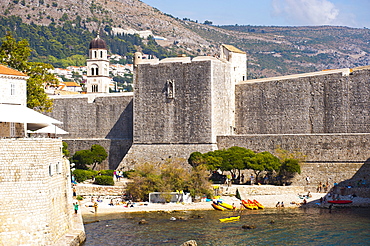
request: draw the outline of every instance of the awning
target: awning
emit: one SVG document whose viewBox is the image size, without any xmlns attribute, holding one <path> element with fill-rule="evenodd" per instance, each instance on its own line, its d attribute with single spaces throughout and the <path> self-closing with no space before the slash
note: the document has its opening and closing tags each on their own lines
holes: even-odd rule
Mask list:
<svg viewBox="0 0 370 246">
<path fill-rule="evenodd" d="M 21 105 L 0 104 L 0 122 L 9 122 L 22 123 L 27 124 L 27 130 L 35 130 L 54 124 L 62 124 L 62 122 L 37 112 L 31 109 Z"/>
<path fill-rule="evenodd" d="M 59 135 L 62 134 L 69 134 L 68 132 L 54 125 L 50 125 L 48 126 L 47 126 L 43 128 L 39 129 L 35 131 L 31 131 L 29 130 L 26 132 L 31 133 L 47 133 Z"/>
</svg>

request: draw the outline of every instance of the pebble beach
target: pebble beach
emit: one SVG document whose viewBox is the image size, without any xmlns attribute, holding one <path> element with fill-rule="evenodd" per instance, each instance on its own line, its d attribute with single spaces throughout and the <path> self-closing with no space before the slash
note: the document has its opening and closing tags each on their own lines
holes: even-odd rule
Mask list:
<svg viewBox="0 0 370 246">
<path fill-rule="evenodd" d="M 161 211 L 168 212 L 175 211 L 198 210 L 211 210 L 213 209 L 211 205 L 212 201 L 207 201 L 187 203 L 146 203 L 148 202 L 135 203 L 129 207 L 125 204 L 118 203 L 112 206 L 110 205 L 111 199 L 117 199 L 114 197 L 104 197 L 98 203 L 97 214 L 123 213 L 144 212 L 150 212 Z M 246 198 L 251 200 L 255 199 L 267 208 L 276 208 L 276 204 L 279 202 L 284 202 L 284 208 L 297 208 L 304 206 L 328 207 L 330 204 L 326 202 L 320 203 L 320 198 L 325 196 L 325 193 L 311 193 L 311 197 L 306 199 L 307 203 L 306 205 L 302 205 L 304 199 L 295 194 L 273 195 L 253 195 Z M 342 196 L 338 199 L 345 200 L 351 199 L 353 201 L 351 204 L 341 205 L 340 206 L 370 207 L 370 198 L 352 197 Z M 80 202 L 80 212 L 84 215 L 90 215 L 95 213 L 95 209 L 92 205 L 91 198 L 88 197 L 81 201 Z M 241 206 L 241 201 L 234 196 L 221 196 L 220 199 L 229 204 L 233 204 L 238 209 L 246 209 Z"/>
</svg>

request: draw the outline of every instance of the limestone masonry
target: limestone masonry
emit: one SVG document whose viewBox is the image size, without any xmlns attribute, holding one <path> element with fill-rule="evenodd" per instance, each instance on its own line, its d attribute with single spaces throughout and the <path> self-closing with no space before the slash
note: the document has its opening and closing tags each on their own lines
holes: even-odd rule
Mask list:
<svg viewBox="0 0 370 246">
<path fill-rule="evenodd" d="M 162 60 L 142 60 L 139 54 L 136 54 L 134 86 L 135 90 L 134 94 L 94 94 L 71 97 L 54 96 L 56 109 L 49 115 L 65 123 L 63 128 L 71 134 L 64 139 L 72 146 L 71 152 L 89 148 L 93 142 L 103 145 L 110 154 L 109 161 L 102 168 L 131 169 L 139 162 L 160 161 L 175 157 L 188 158 L 193 151 L 207 152 L 219 148 L 227 148 L 236 145 L 258 151 L 273 151 L 278 147 L 291 151 L 300 151 L 307 155 L 307 162 L 303 168 L 303 174 L 293 182 L 300 185 L 302 176 L 316 176 L 317 181 L 326 181 L 328 174 L 333 180 L 340 181 L 351 178 L 361 168 L 368 171 L 366 161 L 370 156 L 369 146 L 370 122 L 369 106 L 370 84 L 370 67 L 332 70 L 272 78 L 252 80 L 245 80 L 246 60 L 245 54 L 232 46 L 222 45 L 220 59 L 209 57 L 198 57 L 191 59 L 187 57 L 169 58 Z M 308 166 L 316 162 L 318 170 L 324 165 L 326 172 L 317 172 Z M 369 180 L 369 172 L 364 172 L 365 178 Z M 345 170 L 340 170 L 343 164 L 347 165 Z M 346 170 L 346 176 L 341 174 Z"/>
</svg>

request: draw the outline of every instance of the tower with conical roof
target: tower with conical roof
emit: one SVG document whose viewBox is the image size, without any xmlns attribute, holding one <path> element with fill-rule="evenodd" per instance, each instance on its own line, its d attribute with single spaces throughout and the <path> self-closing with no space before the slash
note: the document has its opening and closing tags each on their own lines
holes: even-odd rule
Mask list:
<svg viewBox="0 0 370 246">
<path fill-rule="evenodd" d="M 87 93 L 109 93 L 109 86 L 110 82 L 109 73 L 109 61 L 107 55 L 107 47 L 105 41 L 99 37 L 98 33 L 97 37 L 90 42 L 89 51 L 89 58 L 87 61 L 87 80 L 86 85 L 87 89 Z"/>
</svg>

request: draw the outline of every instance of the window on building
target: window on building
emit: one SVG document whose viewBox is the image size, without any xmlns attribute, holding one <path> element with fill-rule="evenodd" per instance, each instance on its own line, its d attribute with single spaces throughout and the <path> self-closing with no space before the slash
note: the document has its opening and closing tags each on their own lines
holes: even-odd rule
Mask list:
<svg viewBox="0 0 370 246">
<path fill-rule="evenodd" d="M 10 91 L 10 95 L 15 95 L 15 84 L 11 83 L 10 86 L 11 86 Z"/>
<path fill-rule="evenodd" d="M 10 122 L 10 137 L 16 137 L 16 130 L 15 123 L 14 122 Z"/>
<path fill-rule="evenodd" d="M 97 51 L 94 51 L 94 58 L 97 58 Z"/>
<path fill-rule="evenodd" d="M 100 54 L 101 58 L 103 58 L 103 51 L 101 51 Z"/>
<path fill-rule="evenodd" d="M 92 92 L 98 92 L 98 85 L 94 84 L 93 86 L 92 84 Z"/>
<path fill-rule="evenodd" d="M 97 71 L 99 71 L 97 66 L 95 69 L 95 75 L 99 75 L 99 72 Z"/>
<path fill-rule="evenodd" d="M 92 68 L 91 69 L 91 75 L 94 75 L 94 70 L 96 69 Z"/>
</svg>

